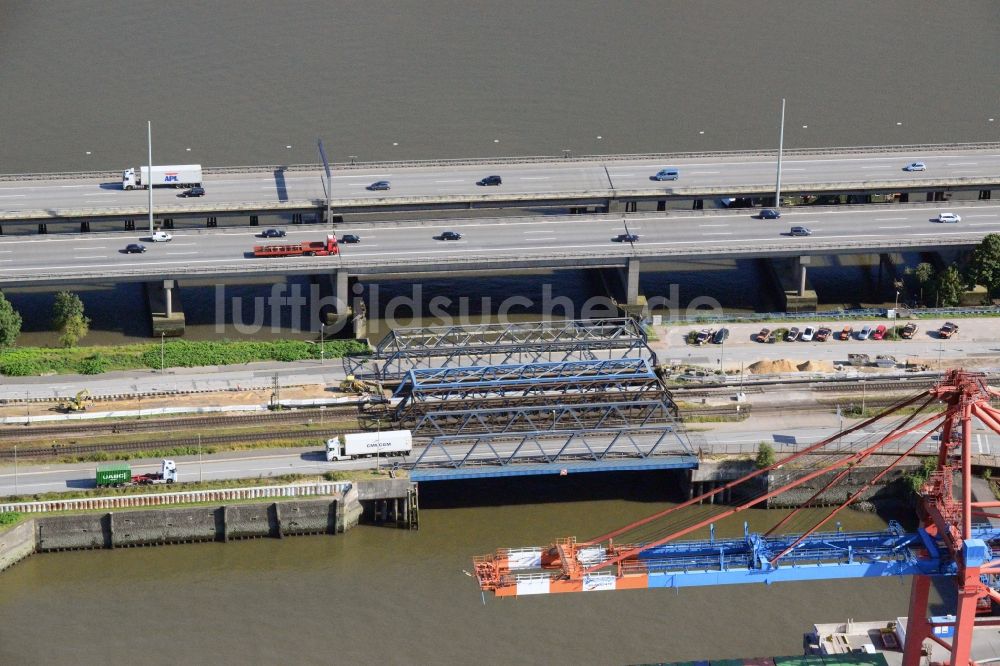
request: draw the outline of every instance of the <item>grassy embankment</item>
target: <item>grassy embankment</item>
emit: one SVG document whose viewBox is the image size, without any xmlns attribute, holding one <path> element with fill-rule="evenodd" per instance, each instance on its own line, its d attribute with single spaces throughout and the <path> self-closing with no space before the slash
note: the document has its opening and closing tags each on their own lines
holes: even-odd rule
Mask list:
<svg viewBox="0 0 1000 666">
<path fill-rule="evenodd" d="M 0 374 L 11 376 L 32 376 L 50 374 L 99 374 L 115 370 L 159 369 L 161 365 L 161 346 L 158 342 L 126 345 L 60 348 L 16 347 L 0 350 Z M 327 340 L 323 346 L 311 342 L 295 340 L 267 341 L 195 341 L 175 340 L 164 343 L 162 351 L 164 367 L 192 367 L 214 365 L 234 365 L 260 361 L 296 361 L 321 358 L 321 350 L 325 350 L 325 358 L 335 358 L 369 351 L 363 343 L 355 340 Z"/>
</svg>

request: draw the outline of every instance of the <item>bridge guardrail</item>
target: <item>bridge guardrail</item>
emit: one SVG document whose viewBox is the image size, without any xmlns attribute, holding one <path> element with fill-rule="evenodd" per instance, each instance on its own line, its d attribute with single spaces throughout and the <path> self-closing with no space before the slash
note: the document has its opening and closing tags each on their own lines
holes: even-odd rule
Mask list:
<svg viewBox="0 0 1000 666">
<path fill-rule="evenodd" d="M 337 169 L 408 168 L 462 166 L 485 166 L 489 165 L 576 162 L 667 161 L 681 159 L 696 159 L 716 157 L 743 157 L 776 156 L 776 148 L 762 148 L 724 151 L 689 151 L 685 152 L 562 156 L 555 155 L 482 158 L 448 158 L 425 160 L 408 160 L 334 163 L 330 167 Z M 865 153 L 899 153 L 941 151 L 953 152 L 975 150 L 993 151 L 1000 150 L 1000 142 L 959 142 L 944 144 L 911 144 L 876 146 L 789 148 L 783 150 L 784 156 L 839 155 Z M 121 170 L 105 171 L 35 173 L 23 174 L 0 174 L 0 181 L 39 180 L 121 178 Z M 259 173 L 269 171 L 320 171 L 322 164 L 299 164 L 293 165 L 227 166 L 203 167 L 203 173 L 210 174 Z"/>
<path fill-rule="evenodd" d="M 888 308 L 866 308 L 805 312 L 782 312 L 717 315 L 709 313 L 701 315 L 678 315 L 671 320 L 692 323 L 728 322 L 741 321 L 749 322 L 779 320 L 783 319 L 794 320 L 847 320 L 883 318 L 887 316 Z M 1000 315 L 1000 306 L 972 306 L 957 308 L 905 308 L 906 315 L 926 316 L 944 318 L 959 315 L 967 316 L 982 315 Z M 899 312 L 905 309 L 898 308 Z"/>
</svg>

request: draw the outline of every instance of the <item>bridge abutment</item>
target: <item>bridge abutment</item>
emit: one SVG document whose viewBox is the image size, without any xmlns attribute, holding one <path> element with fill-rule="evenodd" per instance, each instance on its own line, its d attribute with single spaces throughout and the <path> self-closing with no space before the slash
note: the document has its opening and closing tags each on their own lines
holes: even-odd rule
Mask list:
<svg viewBox="0 0 1000 666">
<path fill-rule="evenodd" d="M 163 335 L 174 337 L 183 335 L 185 328 L 185 316 L 180 298 L 179 288 L 175 280 L 167 279 L 167 280 L 148 282 L 144 284 L 151 318 L 151 325 L 153 336 L 157 337 Z"/>
<path fill-rule="evenodd" d="M 808 267 L 812 257 L 806 256 L 795 258 L 792 263 L 782 259 L 769 259 L 765 262 L 768 270 L 774 282 L 779 288 L 785 312 L 807 312 L 817 310 L 818 298 L 815 290 L 811 289 L 808 280 Z"/>
</svg>

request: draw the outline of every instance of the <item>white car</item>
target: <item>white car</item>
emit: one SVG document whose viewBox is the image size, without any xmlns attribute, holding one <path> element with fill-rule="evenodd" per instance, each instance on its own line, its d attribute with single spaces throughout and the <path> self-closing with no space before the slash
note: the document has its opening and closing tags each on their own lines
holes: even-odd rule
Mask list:
<svg viewBox="0 0 1000 666">
<path fill-rule="evenodd" d="M 868 340 L 871 335 L 873 331 L 873 327 L 869 325 L 865 325 L 857 334 L 857 339 L 863 341 Z"/>
<path fill-rule="evenodd" d="M 164 231 L 155 231 L 151 236 L 151 240 L 154 242 L 168 242 L 172 240 L 172 235 Z"/>
<path fill-rule="evenodd" d="M 912 172 L 917 171 L 925 171 L 926 167 L 925 163 L 921 162 L 913 162 L 903 167 L 904 171 Z"/>
<path fill-rule="evenodd" d="M 957 223 L 961 221 L 961 217 L 954 213 L 947 212 L 943 212 L 938 215 L 937 221 L 941 223 Z"/>
<path fill-rule="evenodd" d="M 799 339 L 802 341 L 808 342 L 813 340 L 815 333 L 815 328 L 811 326 L 806 326 L 803 330 Z"/>
</svg>

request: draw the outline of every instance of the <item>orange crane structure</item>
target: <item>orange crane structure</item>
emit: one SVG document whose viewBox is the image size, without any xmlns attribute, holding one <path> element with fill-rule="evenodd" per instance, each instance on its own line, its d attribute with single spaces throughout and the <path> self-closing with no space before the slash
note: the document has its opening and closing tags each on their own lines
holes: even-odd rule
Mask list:
<svg viewBox="0 0 1000 666">
<path fill-rule="evenodd" d="M 971 665 L 972 634 L 975 626 L 1000 625 L 1000 618 L 978 614 L 1000 600 L 1000 503 L 992 498 L 973 501 L 973 483 L 983 483 L 972 475 L 972 435 L 976 423 L 1000 434 L 1000 411 L 989 404 L 1000 392 L 987 385 L 985 375 L 952 369 L 939 383 L 848 429 L 702 495 L 592 539 L 561 538 L 546 547 L 504 549 L 474 559 L 475 575 L 482 589 L 501 597 L 550 593 L 772 582 L 911 575 L 912 583 L 903 657 L 903 666 L 919 666 L 926 641 L 935 641 L 950 652 L 950 665 Z M 918 529 L 908 533 L 894 522 L 883 532 L 821 532 L 836 515 L 917 454 L 932 455 L 935 462 L 918 493 Z M 810 482 L 819 488 L 812 496 L 763 534 L 752 534 L 744 527 L 743 539 L 714 539 L 714 523 Z M 861 463 L 877 468 L 868 480 L 852 490 L 803 532 L 787 532 L 795 519 L 804 519 L 802 511 L 830 495 Z M 957 591 L 954 621 L 928 617 L 929 590 L 933 578 L 952 581 Z M 693 517 L 682 510 L 742 486 L 760 489 L 734 506 L 714 505 L 712 515 Z M 761 483 L 768 473 L 785 466 L 798 469 L 790 482 L 773 489 Z M 709 540 L 684 541 L 680 538 L 711 528 Z M 936 635 L 934 627 L 953 625 L 951 641 Z"/>
</svg>

